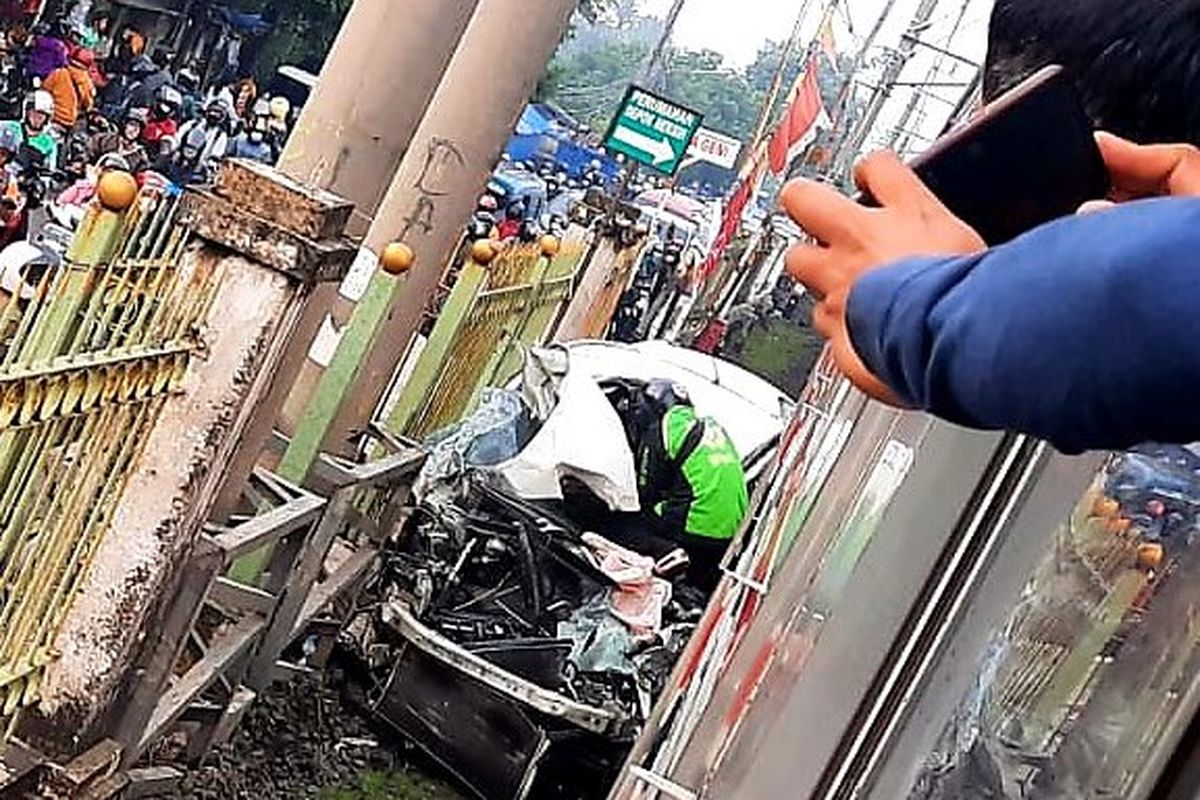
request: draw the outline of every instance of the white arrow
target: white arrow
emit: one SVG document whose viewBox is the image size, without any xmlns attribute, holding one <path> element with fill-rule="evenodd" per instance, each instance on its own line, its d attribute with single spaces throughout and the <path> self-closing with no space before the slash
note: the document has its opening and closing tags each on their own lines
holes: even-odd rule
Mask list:
<svg viewBox="0 0 1200 800">
<path fill-rule="evenodd" d="M 669 139 L 665 137 L 661 138 L 646 135 L 632 129 L 619 125 L 613 133 L 613 138 L 623 143 L 646 153 L 652 157 L 654 166 L 657 166 L 671 162 L 677 159 L 678 155 Z"/>
</svg>

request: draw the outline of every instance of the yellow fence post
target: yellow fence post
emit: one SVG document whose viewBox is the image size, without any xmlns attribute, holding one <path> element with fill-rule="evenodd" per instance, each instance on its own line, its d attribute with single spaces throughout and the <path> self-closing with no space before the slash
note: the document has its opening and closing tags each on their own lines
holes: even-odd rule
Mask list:
<svg viewBox="0 0 1200 800">
<path fill-rule="evenodd" d="M 423 351 L 394 408 L 386 421 L 388 431 L 398 434 L 407 433 L 411 425 L 426 407 L 446 365 L 457 335 L 475 304 L 477 297 L 488 281 L 488 266 L 497 255 L 491 243 L 480 241 L 471 248 L 452 290 L 440 313 Z"/>
</svg>

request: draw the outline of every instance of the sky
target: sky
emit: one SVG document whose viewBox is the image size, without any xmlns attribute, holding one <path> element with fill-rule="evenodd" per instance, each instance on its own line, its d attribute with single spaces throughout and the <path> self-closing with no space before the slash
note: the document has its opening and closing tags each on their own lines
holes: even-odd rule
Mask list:
<svg viewBox="0 0 1200 800">
<path fill-rule="evenodd" d="M 743 65 L 753 60 L 761 43 L 767 39 L 783 40 L 787 38 L 801 8 L 808 7 L 806 30 L 816 29 L 824 2 L 820 0 L 687 0 L 675 33 L 679 41 L 689 47 L 704 47 L 724 53 L 732 65 Z M 844 38 L 854 39 L 854 34 L 864 36 L 881 12 L 887 0 L 842 0 L 843 11 L 836 19 L 835 31 Z M 974 2 L 969 14 L 972 29 L 984 29 L 990 2 Z M 916 7 L 916 0 L 898 0 L 894 13 L 899 28 Z M 643 0 L 644 12 L 664 17 L 673 0 Z M 939 11 L 940 16 L 955 15 L 960 4 L 947 0 Z M 972 50 L 981 48 L 979 36 L 972 36 L 967 32 L 966 37 L 972 40 Z"/>
<path fill-rule="evenodd" d="M 765 40 L 787 40 L 800 9 L 807 7 L 801 40 L 807 41 L 815 35 L 827 0 L 687 0 L 676 29 L 676 42 L 684 47 L 712 49 L 725 55 L 729 66 L 739 67 L 751 62 Z M 902 73 L 901 81 L 945 83 L 949 85 L 922 90 L 903 88 L 895 91 L 880 117 L 880 124 L 866 144 L 868 148 L 888 146 L 910 156 L 923 149 L 939 133 L 964 90 L 959 86 L 974 77 L 974 67 L 959 59 L 949 58 L 929 48 L 919 48 Z M 919 38 L 970 61 L 982 62 L 986 49 L 987 24 L 993 0 L 940 0 L 928 29 Z M 839 51 L 854 55 L 890 0 L 841 0 L 839 13 L 835 16 L 834 31 Z M 894 0 L 894 8 L 866 62 L 881 65 L 880 55 L 897 46 L 921 0 Z M 643 12 L 664 17 L 673 0 L 642 0 Z M 858 93 L 870 93 L 871 71 L 866 72 Z"/>
</svg>

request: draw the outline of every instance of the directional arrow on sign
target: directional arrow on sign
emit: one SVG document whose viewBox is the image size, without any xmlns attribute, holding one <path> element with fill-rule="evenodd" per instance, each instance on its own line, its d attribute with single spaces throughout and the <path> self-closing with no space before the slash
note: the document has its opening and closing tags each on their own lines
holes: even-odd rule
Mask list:
<svg viewBox="0 0 1200 800">
<path fill-rule="evenodd" d="M 668 138 L 650 136 L 623 126 L 619 126 L 613 131 L 612 138 L 644 152 L 652 157 L 654 165 L 658 166 L 670 163 L 678 158 L 678 154 Z"/>
</svg>

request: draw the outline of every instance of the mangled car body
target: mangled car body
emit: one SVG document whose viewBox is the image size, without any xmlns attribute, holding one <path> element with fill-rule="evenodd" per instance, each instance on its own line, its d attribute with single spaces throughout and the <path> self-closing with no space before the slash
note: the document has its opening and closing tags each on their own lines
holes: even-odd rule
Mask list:
<svg viewBox="0 0 1200 800">
<path fill-rule="evenodd" d="M 351 626 L 350 637 L 371 678 L 370 702 L 377 716 L 446 767 L 482 800 L 517 800 L 528 797 L 602 797 L 702 614 L 706 596 L 687 583 L 675 559 L 656 560 L 613 543 L 604 534 L 611 514 L 638 510 L 632 458 L 621 415 L 624 396 L 641 382 L 660 376 L 689 383 L 698 410 L 728 425 L 742 455 L 761 461 L 777 440 L 790 408 L 787 398 L 735 367 L 659 344 L 644 348 L 589 343 L 530 357 L 522 386 L 486 394 L 476 414 L 430 441 L 431 456 L 419 486 L 419 499 L 401 539 L 388 555 L 372 595 L 375 605 Z"/>
</svg>

